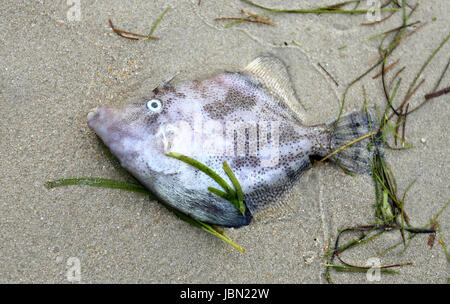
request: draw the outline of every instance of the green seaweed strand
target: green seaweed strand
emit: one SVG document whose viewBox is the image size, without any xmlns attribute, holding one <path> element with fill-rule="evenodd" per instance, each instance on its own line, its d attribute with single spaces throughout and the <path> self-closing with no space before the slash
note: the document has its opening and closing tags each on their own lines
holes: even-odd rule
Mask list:
<svg viewBox="0 0 450 304">
<path fill-rule="evenodd" d="M 268 11 L 280 13 L 288 13 L 311 14 L 363 14 L 372 11 L 367 9 L 357 9 L 347 10 L 335 8 L 343 5 L 355 2 L 359 2 L 361 1 L 349 1 L 328 6 L 324 7 L 320 7 L 311 9 L 279 9 L 266 7 L 248 0 L 241 0 L 244 2 L 251 5 Z M 397 11 L 400 9 L 390 8 L 381 8 L 380 10 L 381 12 L 390 11 Z"/>
<path fill-rule="evenodd" d="M 45 186 L 50 189 L 51 188 L 74 185 L 86 185 L 96 187 L 118 189 L 148 195 L 151 200 L 158 200 L 158 198 L 140 184 L 125 182 L 103 178 L 87 177 L 80 178 L 64 178 L 45 182 Z M 236 249 L 246 254 L 245 250 L 230 239 L 226 234 L 211 226 L 203 222 L 193 218 L 162 202 L 160 203 L 179 218 L 184 221 L 193 226 L 201 229 L 221 239 Z"/>
<path fill-rule="evenodd" d="M 210 177 L 220 185 L 224 191 L 212 187 L 208 187 L 208 190 L 214 194 L 222 198 L 227 199 L 231 203 L 245 216 L 245 206 L 243 202 L 243 196 L 242 189 L 236 177 L 229 166 L 225 161 L 223 164 L 223 169 L 231 181 L 234 187 L 234 189 L 231 188 L 225 180 L 221 178 L 218 174 L 211 169 L 205 165 L 194 159 L 176 152 L 171 152 L 165 155 L 174 158 L 184 162 L 196 168 Z"/>
</svg>

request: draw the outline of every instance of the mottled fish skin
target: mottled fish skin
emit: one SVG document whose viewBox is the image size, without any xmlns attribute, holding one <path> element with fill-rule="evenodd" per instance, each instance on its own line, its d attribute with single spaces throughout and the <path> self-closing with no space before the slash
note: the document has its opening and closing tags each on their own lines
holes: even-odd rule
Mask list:
<svg viewBox="0 0 450 304">
<path fill-rule="evenodd" d="M 301 124 L 301 112 L 294 106 L 295 98 L 285 67 L 278 59 L 271 57 L 260 57 L 250 64 L 248 69 L 238 73 L 221 73 L 205 79 L 171 85 L 166 82 L 154 90 L 151 95 L 135 103 L 116 108 L 102 107 L 94 109 L 88 116 L 88 123 L 117 157 L 122 165 L 161 200 L 184 213 L 204 222 L 229 227 L 238 227 L 249 224 L 253 215 L 260 210 L 273 207 L 311 165 L 309 157 L 313 155 L 325 156 L 342 139 L 347 139 L 347 131 L 353 127 L 346 117 L 342 119 L 345 125 L 338 140 L 328 124 L 306 127 Z M 228 163 L 239 181 L 243 191 L 247 211 L 244 216 L 229 202 L 209 192 L 208 187 L 219 187 L 212 179 L 198 170 L 176 159 L 166 156 L 168 152 L 182 153 L 203 163 L 228 180 L 221 167 L 224 161 Z M 362 129 L 352 133 L 352 137 L 368 131 L 362 117 Z M 352 157 L 359 158 L 361 153 L 359 148 Z M 366 122 L 371 120 L 375 128 L 376 121 L 368 115 Z"/>
</svg>

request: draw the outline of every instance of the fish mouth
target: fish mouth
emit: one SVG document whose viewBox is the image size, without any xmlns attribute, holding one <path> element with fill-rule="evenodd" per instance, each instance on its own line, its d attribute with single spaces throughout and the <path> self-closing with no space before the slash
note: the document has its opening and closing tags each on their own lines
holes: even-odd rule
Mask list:
<svg viewBox="0 0 450 304">
<path fill-rule="evenodd" d="M 122 129 L 118 121 L 117 112 L 113 108 L 100 106 L 93 108 L 88 112 L 87 117 L 87 123 L 88 125 L 111 151 L 114 155 L 120 159 L 128 152 L 123 145 L 123 141 L 126 140 L 126 133 Z"/>
<path fill-rule="evenodd" d="M 87 115 L 87 117 L 88 125 L 91 126 L 92 121 L 96 119 L 97 118 L 99 114 L 98 113 L 98 107 L 97 107 L 90 109 Z"/>
<path fill-rule="evenodd" d="M 87 124 L 111 151 L 114 155 L 120 159 L 126 158 L 130 154 L 135 151 L 134 145 L 138 145 L 140 138 L 138 137 L 140 129 L 134 127 L 123 121 L 122 113 L 117 109 L 113 107 L 103 106 L 97 107 L 90 110 L 87 115 Z"/>
<path fill-rule="evenodd" d="M 114 120 L 114 116 L 110 108 L 106 107 L 96 107 L 89 110 L 89 111 L 87 115 L 87 122 L 90 128 L 91 128 L 97 133 L 98 133 L 99 129 L 102 129 L 112 124 Z"/>
<path fill-rule="evenodd" d="M 110 135 L 108 130 L 114 122 L 114 118 L 106 107 L 96 107 L 88 111 L 87 117 L 87 124 L 102 140 L 106 142 L 110 140 Z"/>
</svg>

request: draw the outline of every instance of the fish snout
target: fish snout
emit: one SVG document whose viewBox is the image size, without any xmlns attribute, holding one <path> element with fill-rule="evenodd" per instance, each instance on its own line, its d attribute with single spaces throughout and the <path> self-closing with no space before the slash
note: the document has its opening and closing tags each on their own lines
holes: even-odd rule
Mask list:
<svg viewBox="0 0 450 304">
<path fill-rule="evenodd" d="M 98 111 L 98 107 L 96 107 L 91 109 L 90 109 L 87 116 L 88 125 L 91 127 L 91 125 L 92 121 L 96 119 L 99 116 Z"/>
<path fill-rule="evenodd" d="M 88 124 L 92 129 L 96 123 L 104 123 L 111 119 L 111 111 L 109 108 L 105 107 L 95 107 L 89 111 L 87 117 Z"/>
<path fill-rule="evenodd" d="M 111 129 L 116 129 L 111 127 L 118 123 L 116 122 L 117 118 L 115 112 L 112 108 L 106 107 L 95 107 L 88 112 L 87 117 L 87 124 L 97 135 L 101 137 L 103 141 L 107 142 L 111 140 L 111 137 L 115 134 L 112 134 Z"/>
<path fill-rule="evenodd" d="M 100 131 L 100 129 L 107 128 L 112 125 L 117 123 L 119 119 L 119 114 L 116 109 L 109 107 L 95 107 L 88 112 L 87 117 L 87 122 L 89 127 L 91 128 L 99 135 L 97 131 Z"/>
</svg>

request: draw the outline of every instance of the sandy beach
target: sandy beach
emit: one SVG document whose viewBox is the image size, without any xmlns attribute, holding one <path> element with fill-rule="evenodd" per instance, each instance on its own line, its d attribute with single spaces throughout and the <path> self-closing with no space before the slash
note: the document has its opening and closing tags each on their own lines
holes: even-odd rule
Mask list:
<svg viewBox="0 0 450 304">
<path fill-rule="evenodd" d="M 3 0 L 0 6 L 0 283 L 206 283 L 326 283 L 324 250 L 334 243 L 339 229 L 374 222 L 375 191 L 371 175 L 346 175 L 336 164 L 322 164 L 306 172 L 291 194 L 293 206 L 277 218 L 261 219 L 244 228 L 224 230 L 232 239 L 246 250 L 246 256 L 213 236 L 182 221 L 162 206 L 143 195 L 118 190 L 80 186 L 46 189 L 44 181 L 72 177 L 102 177 L 126 181 L 129 177 L 111 162 L 86 122 L 87 113 L 93 107 L 135 100 L 144 96 L 163 81 L 178 72 L 174 82 L 198 79 L 224 71 L 238 71 L 260 54 L 271 53 L 281 58 L 288 66 L 296 92 L 306 111 L 305 125 L 313 125 L 336 119 L 346 86 L 377 61 L 380 38 L 367 38 L 402 25 L 401 11 L 379 24 L 365 26 L 360 24 L 369 22 L 366 15 L 280 13 L 267 15 L 276 26 L 246 22 L 224 27 L 230 21 L 214 21 L 220 17 L 242 17 L 241 8 L 259 15 L 265 11 L 238 0 L 132 1 L 68 1 L 19 1 Z M 433 99 L 408 117 L 405 140 L 413 147 L 405 150 L 386 150 L 386 160 L 395 175 L 400 195 L 415 180 L 405 197 L 405 209 L 414 227 L 426 226 L 449 199 L 449 101 L 448 94 Z M 446 283 L 450 275 L 450 263 L 437 239 L 432 249 L 427 245 L 428 235 L 414 237 L 404 252 L 403 244 L 378 258 L 382 265 L 413 262 L 398 269 L 399 274 L 381 274 L 380 280 L 368 282 L 366 273 L 346 273 L 331 271 L 335 283 Z M 400 67 L 405 67 L 397 96 L 403 96 L 423 63 L 449 34 L 450 1 L 422 1 L 409 22 L 419 21 L 425 25 L 403 41 L 387 60 L 387 65 L 400 60 L 386 75 L 388 84 Z M 381 70 L 377 67 L 347 92 L 344 114 L 362 108 L 365 88 L 367 103 L 383 109 L 386 103 L 380 78 L 372 79 Z M 409 101 L 412 108 L 424 101 L 424 95 L 432 91 L 449 60 L 450 46 L 448 41 L 425 68 L 419 80 L 426 79 Z M 342 254 L 343 260 L 356 265 L 366 265 L 369 258 L 401 241 L 401 233 L 391 232 Z M 161 39 L 135 41 L 121 38 L 110 29 L 108 18 L 116 27 L 129 31 L 147 34 L 157 18 L 170 6 L 169 10 L 159 23 L 153 35 Z M 275 8 L 308 8 L 336 3 L 332 1 L 281 1 L 257 0 L 256 3 Z M 450 209 L 445 209 L 438 219 L 443 241 L 450 247 Z M 68 270 L 79 262 L 78 279 L 68 277 Z M 450 74 L 449 70 L 441 81 L 440 88 L 449 87 Z M 357 234 L 344 237 L 343 242 L 348 241 Z M 360 8 L 368 8 L 363 0 Z M 383 19 L 390 13 L 381 12 Z"/>
</svg>

